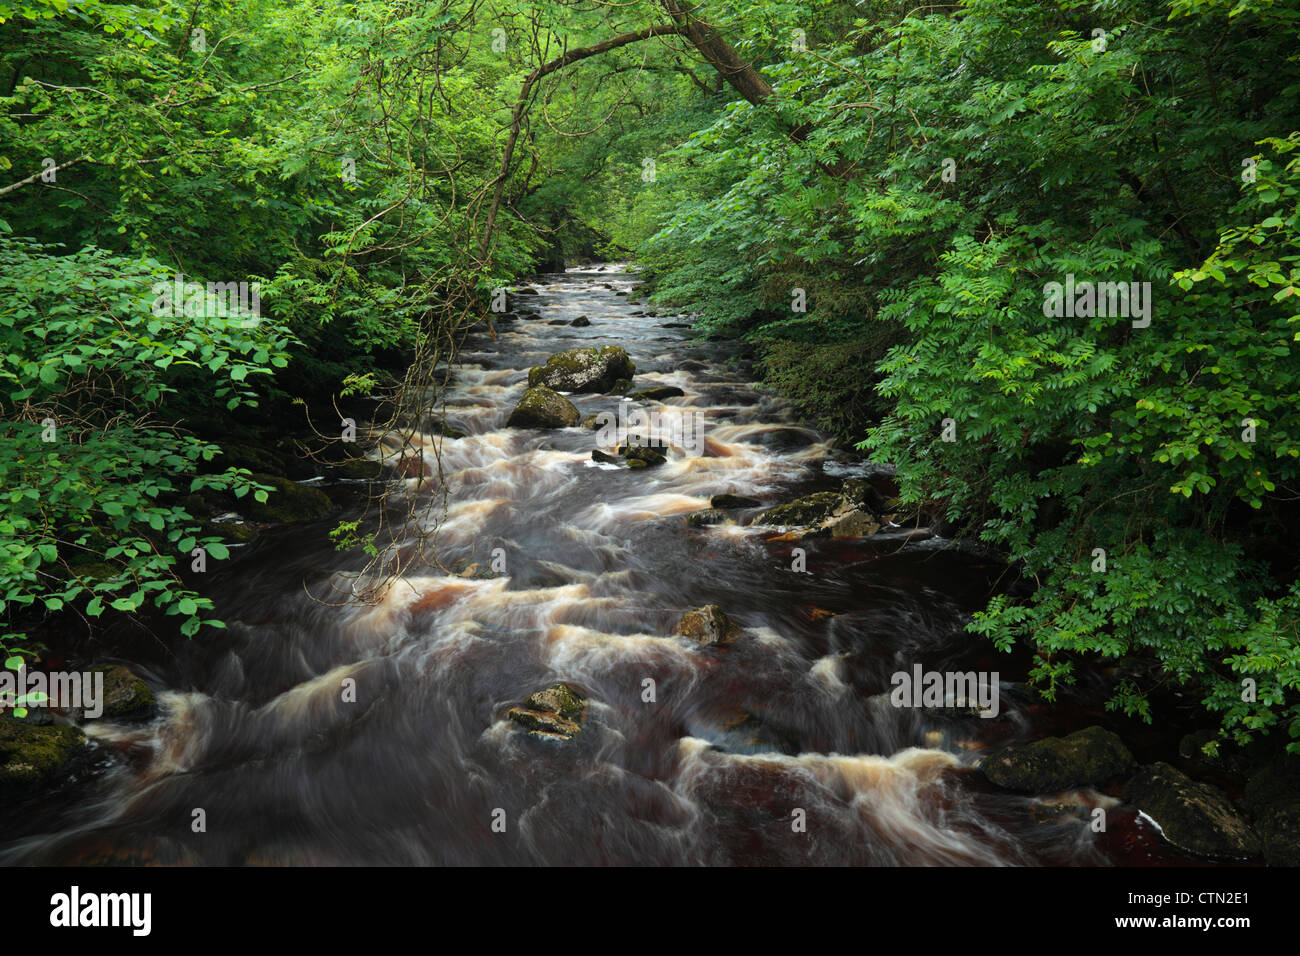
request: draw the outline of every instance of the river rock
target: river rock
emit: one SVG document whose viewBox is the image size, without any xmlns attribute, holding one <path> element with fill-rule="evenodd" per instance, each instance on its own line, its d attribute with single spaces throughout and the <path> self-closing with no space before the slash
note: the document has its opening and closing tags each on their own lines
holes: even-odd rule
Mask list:
<svg viewBox="0 0 1300 956">
<path fill-rule="evenodd" d="M 573 427 L 579 422 L 580 414 L 577 408 L 563 396 L 547 387 L 530 387 L 523 395 L 515 409 L 510 414 L 506 423 L 507 427 L 528 428 L 558 428 Z"/>
<path fill-rule="evenodd" d="M 667 460 L 665 455 L 656 449 L 644 446 L 628 446 L 620 447 L 619 452 L 627 461 L 630 466 L 632 461 L 638 460 L 644 463 L 641 467 L 654 466 L 664 464 Z"/>
<path fill-rule="evenodd" d="M 636 400 L 646 400 L 661 401 L 665 399 L 676 397 L 682 397 L 686 394 L 681 388 L 674 386 L 659 386 L 632 392 L 629 397 Z"/>
<path fill-rule="evenodd" d="M 843 503 L 842 495 L 832 492 L 818 492 L 775 507 L 761 513 L 754 519 L 754 523 L 759 524 L 801 527 L 815 525 L 829 518 Z"/>
<path fill-rule="evenodd" d="M 592 460 L 597 462 L 621 465 L 626 463 L 621 458 L 604 452 L 599 449 L 593 449 L 591 456 Z"/>
<path fill-rule="evenodd" d="M 762 503 L 757 499 L 731 494 L 724 493 L 711 496 L 710 501 L 710 509 L 734 509 L 759 507 Z"/>
<path fill-rule="evenodd" d="M 273 475 L 256 473 L 251 476 L 254 481 L 273 486 L 274 491 L 269 494 L 267 502 L 249 501 L 249 516 L 255 521 L 266 523 L 292 523 L 313 521 L 329 513 L 333 506 L 328 496 L 319 489 L 299 484 L 289 479 Z"/>
<path fill-rule="evenodd" d="M 878 532 L 881 526 L 878 520 L 869 512 L 856 509 L 845 514 L 834 517 L 827 522 L 826 526 L 834 538 L 865 538 Z"/>
<path fill-rule="evenodd" d="M 693 512 L 687 515 L 685 520 L 687 525 L 694 527 L 700 527 L 719 524 L 732 523 L 726 512 L 719 509 L 711 508 Z"/>
<path fill-rule="evenodd" d="M 570 739 L 581 733 L 588 709 L 588 702 L 569 685 L 564 683 L 557 683 L 546 689 L 530 696 L 519 706 L 513 707 L 507 711 L 506 717 L 527 730 L 530 736 L 555 739 Z"/>
<path fill-rule="evenodd" d="M 868 480 L 861 478 L 850 478 L 843 481 L 841 489 L 841 493 L 844 499 L 856 508 L 878 515 L 885 512 L 885 502 L 883 496 Z"/>
<path fill-rule="evenodd" d="M 1062 738 L 1049 737 L 1023 745 L 1010 747 L 987 757 L 981 762 L 980 769 L 991 782 L 1002 788 L 1027 793 L 1051 793 L 1089 784 L 1099 784 L 1127 770 L 1133 763 L 1132 755 L 1117 735 L 1098 726 L 1091 726 Z"/>
<path fill-rule="evenodd" d="M 743 635 L 743 630 L 726 615 L 718 605 L 708 605 L 684 613 L 673 632 L 704 644 L 715 645 L 727 645 L 737 642 Z"/>
<path fill-rule="evenodd" d="M 1193 780 L 1169 764 L 1158 762 L 1142 768 L 1130 779 L 1124 790 L 1124 799 L 1155 821 L 1167 841 L 1177 847 L 1202 856 L 1224 859 L 1244 859 L 1257 855 L 1261 849 L 1261 841 L 1224 793 L 1211 785 Z"/>
<path fill-rule="evenodd" d="M 515 295 L 524 296 L 537 296 L 541 294 L 537 290 L 530 287 L 523 287 L 515 291 Z"/>
<path fill-rule="evenodd" d="M 114 665 L 93 668 L 92 673 L 100 672 L 104 673 L 103 702 L 103 711 L 99 718 L 124 722 L 150 719 L 156 714 L 158 709 L 155 695 L 144 680 L 124 666 Z"/>
<path fill-rule="evenodd" d="M 1254 816 L 1256 823 L 1256 831 L 1261 838 L 1264 858 L 1268 864 L 1276 866 L 1300 866 L 1300 757 L 1288 755 L 1276 760 L 1251 776 L 1245 788 L 1243 803 Z"/>
<path fill-rule="evenodd" d="M 618 381 L 624 379 L 630 380 L 635 372 L 635 366 L 622 346 L 608 346 L 571 349 L 550 355 L 545 365 L 530 368 L 528 383 L 530 387 L 542 386 L 559 391 L 578 393 L 609 392 Z"/>
<path fill-rule="evenodd" d="M 85 751 L 85 735 L 73 726 L 35 725 L 13 717 L 0 717 L 0 792 L 26 792 L 40 789 L 55 783 L 68 774 Z"/>
<path fill-rule="evenodd" d="M 602 427 L 602 423 L 600 422 L 598 413 L 594 413 L 586 416 L 581 420 L 579 427 L 590 430 L 597 430 Z"/>
<path fill-rule="evenodd" d="M 587 327 L 591 325 L 589 318 L 585 316 L 579 316 L 573 320 L 570 324 L 575 327 Z"/>
</svg>

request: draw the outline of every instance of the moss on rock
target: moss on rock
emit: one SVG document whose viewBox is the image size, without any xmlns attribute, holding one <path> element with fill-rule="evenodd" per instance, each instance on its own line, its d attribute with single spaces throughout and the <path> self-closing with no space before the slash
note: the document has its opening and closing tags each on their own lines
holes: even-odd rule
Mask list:
<svg viewBox="0 0 1300 956">
<path fill-rule="evenodd" d="M 29 789 L 40 788 L 56 781 L 78 755 L 85 744 L 85 736 L 78 728 L 70 726 L 39 726 L 6 716 L 0 718 L 0 788 Z"/>
<path fill-rule="evenodd" d="M 259 483 L 271 485 L 275 490 L 270 493 L 266 502 L 259 502 L 253 499 L 249 508 L 249 515 L 254 520 L 266 523 L 293 523 L 317 520 L 330 512 L 333 506 L 328 496 L 318 489 L 301 485 L 289 479 L 269 474 L 254 474 L 253 479 Z"/>
<path fill-rule="evenodd" d="M 578 409 L 564 397 L 548 387 L 540 386 L 529 388 L 523 395 L 515 409 L 510 414 L 506 423 L 507 427 L 526 428 L 559 428 L 572 427 L 578 424 L 580 417 Z"/>
<path fill-rule="evenodd" d="M 630 380 L 635 372 L 635 366 L 622 346 L 606 346 L 571 349 L 550 355 L 545 365 L 530 368 L 528 383 L 530 387 L 543 386 L 560 391 L 579 393 L 598 392 L 609 392 L 618 380 Z"/>
<path fill-rule="evenodd" d="M 1169 764 L 1158 762 L 1138 771 L 1124 788 L 1124 799 L 1156 822 L 1166 840 L 1175 846 L 1202 856 L 1223 859 L 1244 859 L 1257 855 L 1261 849 L 1261 841 L 1226 795 L 1211 785 L 1193 780 Z"/>
<path fill-rule="evenodd" d="M 1062 738 L 1050 737 L 1020 746 L 1007 748 L 984 759 L 980 765 L 981 771 L 991 782 L 1002 788 L 1027 793 L 1051 793 L 1087 784 L 1099 784 L 1127 770 L 1133 763 L 1132 755 L 1116 734 L 1094 725 Z"/>
</svg>

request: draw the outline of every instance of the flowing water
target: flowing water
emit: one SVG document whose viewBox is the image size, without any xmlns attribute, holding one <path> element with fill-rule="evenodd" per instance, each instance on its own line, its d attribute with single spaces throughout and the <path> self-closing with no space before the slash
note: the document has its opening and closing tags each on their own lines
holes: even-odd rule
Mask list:
<svg viewBox="0 0 1300 956">
<path fill-rule="evenodd" d="M 1046 801 L 994 792 L 970 768 L 989 743 L 1030 736 L 1036 716 L 1007 685 L 998 719 L 893 708 L 889 676 L 900 669 L 998 669 L 998 661 L 961 629 L 999 581 L 1001 566 L 935 538 L 894 530 L 864 541 L 781 541 L 776 529 L 740 524 L 692 528 L 683 519 L 721 491 L 754 497 L 770 505 L 850 476 L 883 473 L 840 452 L 752 381 L 753 371 L 733 344 L 693 341 L 618 292 L 635 288 L 635 276 L 618 266 L 594 266 L 539 280 L 541 320 L 518 321 L 468 341 L 445 401 L 447 422 L 469 434 L 457 440 L 424 435 L 421 453 L 435 477 L 404 479 L 402 492 L 421 506 L 439 562 L 506 560 L 506 575 L 489 580 L 453 576 L 433 565 L 414 569 L 373 604 L 344 602 L 366 558 L 330 548 L 318 527 L 266 535 L 214 579 L 213 595 L 230 630 L 196 639 L 154 665 L 133 664 L 161 688 L 162 716 L 147 726 L 91 725 L 88 732 L 117 757 L 92 787 L 53 810 L 40 831 L 10 842 L 2 857 L 9 863 L 150 862 L 216 864 L 952 864 L 1107 863 L 1124 857 L 1114 837 L 1091 832 L 1091 808 L 1116 809 L 1115 798 L 1089 790 Z M 703 412 L 706 441 L 694 456 L 679 444 L 661 467 L 633 471 L 591 461 L 594 431 L 508 429 L 503 424 L 526 384 L 527 369 L 555 350 L 591 344 L 623 344 L 638 364 L 637 387 L 676 385 L 686 393 L 663 404 Z M 506 709 L 556 681 L 567 681 L 591 700 L 584 731 L 571 741 L 537 740 L 504 718 Z M 739 643 L 716 650 L 670 634 L 683 610 L 715 602 L 745 629 Z M 616 409 L 615 396 L 574 395 L 582 415 Z M 1146 854 L 1151 839 L 1129 816 L 1125 840 Z M 792 570 L 795 546 L 806 548 L 806 571 Z M 548 324 L 589 315 L 589 327 Z"/>
</svg>

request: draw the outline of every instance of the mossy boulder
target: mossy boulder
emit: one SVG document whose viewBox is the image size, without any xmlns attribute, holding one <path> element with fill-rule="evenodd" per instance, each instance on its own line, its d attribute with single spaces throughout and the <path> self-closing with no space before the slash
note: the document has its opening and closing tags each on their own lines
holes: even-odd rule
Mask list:
<svg viewBox="0 0 1300 956">
<path fill-rule="evenodd" d="M 826 525 L 834 538 L 863 538 L 873 535 L 879 531 L 881 526 L 878 520 L 869 511 L 855 509 L 847 513 L 831 518 Z"/>
<path fill-rule="evenodd" d="M 524 394 L 515 409 L 510 413 L 506 423 L 507 427 L 526 428 L 542 428 L 547 429 L 572 427 L 578 424 L 580 417 L 579 409 L 550 387 L 530 387 Z"/>
<path fill-rule="evenodd" d="M 743 630 L 728 617 L 718 605 L 707 605 L 684 613 L 675 627 L 674 633 L 707 645 L 727 645 L 737 642 L 743 635 Z"/>
<path fill-rule="evenodd" d="M 266 523 L 296 523 L 313 521 L 323 517 L 331 511 L 333 506 L 328 496 L 317 488 L 302 485 L 286 478 L 267 474 L 253 474 L 253 480 L 273 486 L 274 491 L 270 493 L 266 502 L 258 502 L 249 494 L 249 516 L 256 521 Z"/>
<path fill-rule="evenodd" d="M 576 393 L 609 392 L 618 380 L 633 378 L 635 367 L 624 348 L 608 346 L 571 349 L 550 355 L 545 365 L 530 368 L 528 383 L 530 387 L 542 386 L 559 391 Z"/>
<path fill-rule="evenodd" d="M 801 527 L 818 524 L 833 515 L 844 503 L 841 495 L 834 492 L 818 492 L 775 507 L 761 513 L 755 519 L 755 523 L 768 525 Z"/>
<path fill-rule="evenodd" d="M 593 449 L 591 456 L 592 460 L 601 463 L 620 465 L 624 464 L 623 460 L 616 456 L 604 452 L 599 449 Z"/>
<path fill-rule="evenodd" d="M 154 694 L 144 680 L 125 667 L 117 665 L 92 668 L 92 673 L 102 672 L 104 676 L 103 698 L 101 719 L 120 721 L 144 720 L 152 718 L 157 712 L 157 702 Z"/>
<path fill-rule="evenodd" d="M 1255 829 L 1261 839 L 1263 855 L 1266 862 L 1276 866 L 1300 866 L 1300 757 L 1288 755 L 1276 760 L 1251 776 L 1245 788 L 1243 804 L 1254 816 L 1256 823 Z"/>
<path fill-rule="evenodd" d="M 332 475 L 336 478 L 354 480 L 378 480 L 384 475 L 384 467 L 380 462 L 364 458 L 353 459 L 331 466 Z"/>
<path fill-rule="evenodd" d="M 1198 855 L 1220 859 L 1245 859 L 1259 854 L 1262 848 L 1260 839 L 1225 794 L 1211 785 L 1193 780 L 1169 764 L 1158 762 L 1142 768 L 1128 781 L 1123 793 L 1124 800 L 1155 821 L 1167 841 L 1175 846 Z"/>
<path fill-rule="evenodd" d="M 0 791 L 40 789 L 56 782 L 70 771 L 76 760 L 84 753 L 85 736 L 78 728 L 70 726 L 36 725 L 11 717 L 0 717 Z"/>
<path fill-rule="evenodd" d="M 1023 793 L 1049 793 L 1089 784 L 1100 784 L 1126 771 L 1134 762 L 1131 753 L 1117 735 L 1098 726 L 1091 726 L 1062 738 L 1050 737 L 1019 746 L 1010 747 L 986 757 L 979 766 L 986 778 L 999 787 Z"/>
<path fill-rule="evenodd" d="M 868 481 L 862 478 L 850 478 L 843 481 L 841 491 L 842 497 L 856 508 L 878 515 L 885 512 L 885 499 L 877 489 Z"/>
<path fill-rule="evenodd" d="M 250 525 L 239 521 L 202 521 L 200 525 L 205 535 L 215 535 L 229 542 L 242 544 L 250 542 L 257 537 L 258 533 L 257 529 Z"/>
<path fill-rule="evenodd" d="M 505 717 L 527 730 L 531 736 L 554 739 L 570 739 L 581 733 L 588 710 L 588 703 L 570 684 L 558 683 L 546 689 L 531 695 L 520 705 L 509 709 Z"/>
<path fill-rule="evenodd" d="M 244 468 L 252 472 L 286 476 L 285 462 L 276 454 L 256 445 L 232 443 L 226 444 L 222 443 L 220 452 L 213 460 L 213 469 L 220 472 L 230 467 Z"/>
</svg>

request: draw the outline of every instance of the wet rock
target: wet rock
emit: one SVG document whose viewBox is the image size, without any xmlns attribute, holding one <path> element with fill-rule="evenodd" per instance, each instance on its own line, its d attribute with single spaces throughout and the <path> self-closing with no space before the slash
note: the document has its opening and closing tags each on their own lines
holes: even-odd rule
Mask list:
<svg viewBox="0 0 1300 956">
<path fill-rule="evenodd" d="M 669 322 L 661 324 L 661 328 L 689 328 L 691 327 L 689 323 L 677 322 Z"/>
<path fill-rule="evenodd" d="M 570 324 L 575 327 L 587 327 L 591 325 L 589 318 L 585 316 L 579 316 L 573 320 Z"/>
<path fill-rule="evenodd" d="M 638 460 L 644 463 L 643 467 L 660 465 L 666 462 L 666 456 L 656 449 L 644 446 L 628 446 L 620 447 L 619 452 L 630 464 L 634 460 Z"/>
<path fill-rule="evenodd" d="M 724 493 L 711 496 L 710 501 L 710 507 L 714 509 L 731 509 L 759 507 L 762 503 L 757 499 L 731 494 Z"/>
<path fill-rule="evenodd" d="M 5 716 L 0 718 L 0 792 L 29 791 L 41 789 L 59 781 L 72 771 L 80 757 L 84 754 L 85 736 L 78 728 L 70 726 L 38 726 L 16 718 Z"/>
<path fill-rule="evenodd" d="M 878 520 L 869 512 L 860 510 L 854 510 L 845 514 L 832 518 L 826 526 L 834 538 L 863 538 L 873 535 L 879 531 L 881 526 Z"/>
<path fill-rule="evenodd" d="M 266 502 L 251 501 L 249 505 L 249 516 L 255 521 L 266 523 L 293 523 L 314 521 L 329 513 L 334 508 L 328 496 L 319 489 L 299 484 L 286 478 L 268 474 L 253 474 L 252 479 L 260 483 L 271 485 L 275 490 L 269 494 Z"/>
<path fill-rule="evenodd" d="M 726 645 L 734 643 L 743 636 L 743 630 L 726 615 L 718 605 L 708 605 L 684 613 L 675 627 L 674 633 L 705 644 L 718 645 Z"/>
<path fill-rule="evenodd" d="M 635 372 L 635 366 L 622 346 L 608 346 L 571 349 L 550 355 L 545 365 L 532 367 L 529 373 L 528 383 L 530 387 L 541 386 L 556 390 L 576 393 L 609 392 L 616 383 L 624 379 L 630 380 Z"/>
<path fill-rule="evenodd" d="M 356 480 L 377 480 L 383 477 L 384 467 L 380 462 L 363 458 L 359 458 L 330 466 L 330 473 L 334 478 Z"/>
<path fill-rule="evenodd" d="M 92 668 L 92 673 L 100 672 L 104 674 L 103 698 L 101 719 L 124 722 L 151 719 L 158 711 L 155 695 L 144 680 L 124 666 L 112 665 Z"/>
<path fill-rule="evenodd" d="M 686 394 L 681 388 L 674 386 L 659 386 L 632 392 L 629 397 L 636 400 L 648 400 L 661 401 L 665 399 L 676 397 L 682 397 Z"/>
<path fill-rule="evenodd" d="M 607 390 L 612 394 L 625 395 L 632 387 L 632 381 L 628 378 L 622 378 L 614 382 L 612 386 Z"/>
<path fill-rule="evenodd" d="M 510 414 L 506 423 L 507 427 L 528 428 L 558 428 L 573 427 L 578 423 L 580 416 L 578 409 L 571 402 L 548 387 L 531 387 L 524 393 L 515 409 Z"/>
<path fill-rule="evenodd" d="M 1276 760 L 1250 777 L 1245 789 L 1243 804 L 1253 813 L 1256 823 L 1255 829 L 1261 839 L 1264 858 L 1268 864 L 1278 866 L 1300 866 L 1300 757 L 1289 755 Z"/>
<path fill-rule="evenodd" d="M 1099 784 L 1127 770 L 1133 763 L 1132 755 L 1117 735 L 1098 726 L 1091 726 L 1062 738 L 1052 737 L 1005 749 L 984 759 L 979 768 L 991 782 L 1002 788 L 1027 793 L 1050 793 L 1089 784 Z"/>
<path fill-rule="evenodd" d="M 599 421 L 599 415 L 595 413 L 585 416 L 581 421 L 579 427 L 590 430 L 597 430 L 602 427 Z"/>
<path fill-rule="evenodd" d="M 505 717 L 527 730 L 530 736 L 555 739 L 570 739 L 581 733 L 588 709 L 588 702 L 569 685 L 564 683 L 559 683 L 530 696 L 519 706 L 510 708 Z"/>
<path fill-rule="evenodd" d="M 525 296 L 537 296 L 541 294 L 537 290 L 530 287 L 523 287 L 515 291 L 514 295 Z"/>
<path fill-rule="evenodd" d="M 828 518 L 842 505 L 843 498 L 835 492 L 819 492 L 795 500 L 786 504 L 777 506 L 761 513 L 754 519 L 754 523 L 781 526 L 804 526 L 815 525 Z"/>
<path fill-rule="evenodd" d="M 723 510 L 710 508 L 693 512 L 686 516 L 686 524 L 693 527 L 700 527 L 728 523 L 734 523 Z"/>
<path fill-rule="evenodd" d="M 868 481 L 862 478 L 850 478 L 843 481 L 841 491 L 842 497 L 856 508 L 878 515 L 885 512 L 885 502 L 883 497 L 877 489 Z"/>
<path fill-rule="evenodd" d="M 284 461 L 277 455 L 261 447 L 255 445 L 231 443 L 222 443 L 220 452 L 213 460 L 214 470 L 222 471 L 230 467 L 243 468 L 256 473 L 270 474 L 283 477 L 287 475 Z"/>
<path fill-rule="evenodd" d="M 1201 856 L 1224 859 L 1244 859 L 1258 854 L 1262 848 L 1260 840 L 1224 793 L 1209 784 L 1195 781 L 1167 763 L 1159 762 L 1142 768 L 1130 779 L 1124 790 L 1124 800 L 1136 807 L 1156 822 L 1168 843 Z"/>
<path fill-rule="evenodd" d="M 558 319 L 548 320 L 548 325 L 557 326 L 564 325 L 566 326 L 571 324 L 568 320 Z"/>
<path fill-rule="evenodd" d="M 499 572 L 493 571 L 489 565 L 471 561 L 466 557 L 453 562 L 448 568 L 451 574 L 465 579 L 486 580 L 499 578 L 505 576 Z"/>
<path fill-rule="evenodd" d="M 621 465 L 626 463 L 622 459 L 614 455 L 608 454 L 598 449 L 593 449 L 591 456 L 593 461 L 604 463 Z"/>
</svg>

